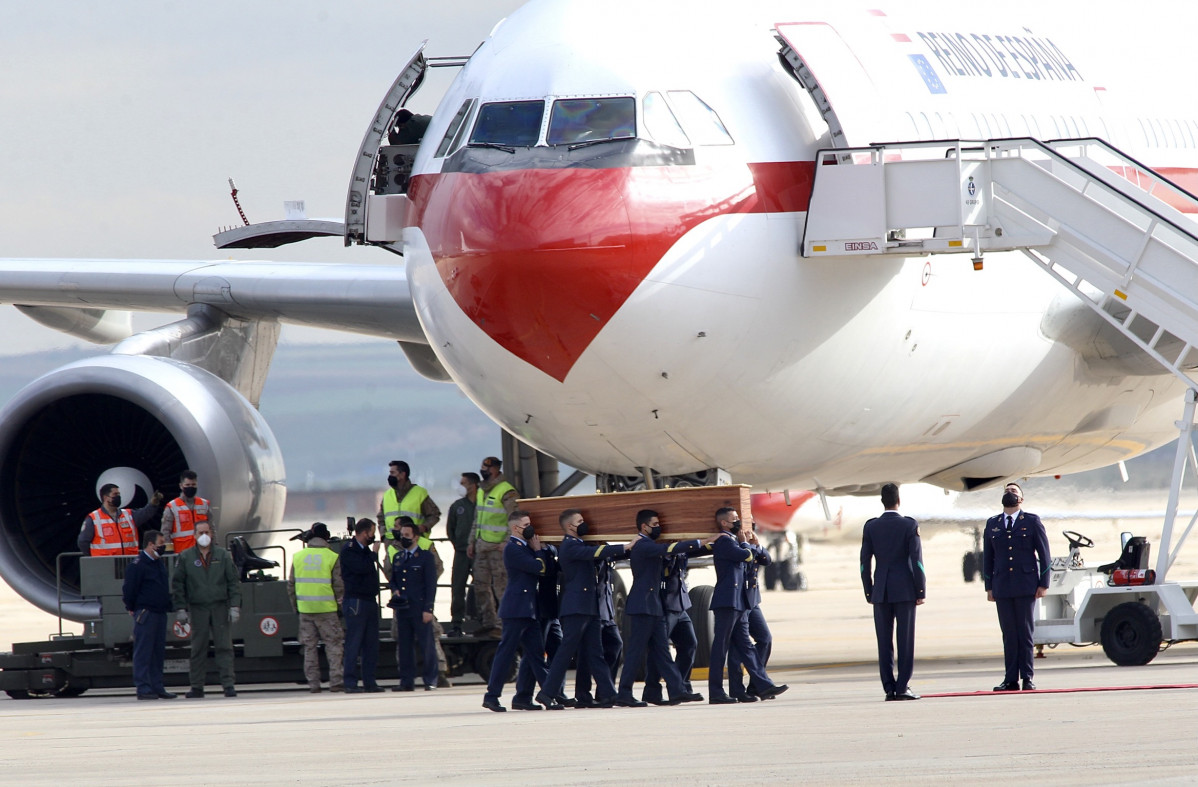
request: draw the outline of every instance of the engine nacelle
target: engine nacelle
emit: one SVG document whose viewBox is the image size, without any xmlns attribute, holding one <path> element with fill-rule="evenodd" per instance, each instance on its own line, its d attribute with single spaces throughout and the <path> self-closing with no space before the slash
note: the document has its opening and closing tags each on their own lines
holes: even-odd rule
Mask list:
<svg viewBox="0 0 1198 787">
<path fill-rule="evenodd" d="M 57 563 L 61 561 L 63 616 L 77 621 L 99 616 L 99 604 L 80 597 L 78 558 L 57 559 L 60 554 L 77 551 L 76 540 L 86 515 L 99 506 L 98 489 L 107 479 L 118 479 L 125 507 L 144 507 L 155 489 L 177 495 L 179 474 L 188 467 L 199 473 L 200 495 L 211 500 L 218 541 L 230 532 L 270 529 L 281 523 L 285 500 L 285 479 L 281 450 L 263 417 L 236 389 L 205 370 L 167 358 L 113 354 L 73 363 L 49 373 L 24 388 L 0 413 L 0 575 L 27 600 L 50 613 L 58 612 Z M 142 528 L 157 527 L 156 520 Z"/>
</svg>

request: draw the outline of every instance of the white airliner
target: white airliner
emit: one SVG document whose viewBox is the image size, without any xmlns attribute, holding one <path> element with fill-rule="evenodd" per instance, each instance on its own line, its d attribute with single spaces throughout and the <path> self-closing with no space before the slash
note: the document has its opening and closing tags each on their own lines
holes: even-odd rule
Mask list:
<svg viewBox="0 0 1198 787">
<path fill-rule="evenodd" d="M 394 267 L 345 264 L 44 260 L 0 260 L 0 301 L 26 305 L 34 319 L 100 342 L 120 341 L 128 330 L 119 310 L 188 311 L 186 321 L 120 342 L 113 353 L 63 368 L 29 385 L 0 414 L 0 572 L 29 599 L 49 610 L 55 606 L 54 555 L 69 550 L 104 478 L 146 491 L 171 484 L 186 465 L 199 471 L 224 520 L 264 529 L 282 517 L 284 473 L 276 442 L 254 408 L 281 320 L 397 339 L 419 370 L 451 379 L 495 421 L 527 443 L 575 467 L 606 476 L 724 477 L 769 488 L 869 491 L 892 479 L 964 490 L 1020 476 L 1074 472 L 1112 464 L 1173 439 L 1184 387 L 1019 251 L 988 253 L 979 271 L 966 255 L 850 254 L 803 246 L 819 151 L 881 143 L 952 140 L 1100 138 L 1184 186 L 1198 171 L 1198 113 L 1178 105 L 1152 106 L 1116 89 L 1139 64 L 1129 51 L 1094 50 L 1080 29 L 1051 30 L 991 7 L 921 18 L 906 4 L 767 2 L 695 4 L 534 0 L 501 23 L 463 66 L 426 129 L 405 194 L 382 200 L 369 177 L 390 120 L 427 62 L 419 53 L 372 124 L 354 171 L 344 231 L 348 242 L 373 240 L 403 254 Z M 950 141 L 934 149 L 940 158 L 961 148 Z"/>
</svg>

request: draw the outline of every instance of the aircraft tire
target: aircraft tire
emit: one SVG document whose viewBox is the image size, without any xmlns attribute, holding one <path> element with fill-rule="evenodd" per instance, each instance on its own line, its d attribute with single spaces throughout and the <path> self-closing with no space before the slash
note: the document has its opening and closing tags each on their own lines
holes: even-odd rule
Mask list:
<svg viewBox="0 0 1198 787">
<path fill-rule="evenodd" d="M 764 579 L 765 589 L 772 591 L 777 587 L 779 571 L 777 564 L 771 563 L 764 567 Z"/>
<path fill-rule="evenodd" d="M 967 552 L 963 557 L 962 564 L 962 568 L 964 580 L 967 583 L 973 582 L 976 578 L 978 571 L 978 562 L 976 553 L 972 552 Z"/>
<path fill-rule="evenodd" d="M 1120 666 L 1137 666 L 1149 663 L 1159 652 L 1162 641 L 1162 630 L 1159 618 L 1153 610 L 1138 602 L 1127 602 L 1114 607 L 1104 618 L 1101 629 L 1101 641 L 1104 652 L 1111 661 Z"/>
<path fill-rule="evenodd" d="M 779 580 L 784 590 L 789 591 L 796 591 L 801 589 L 802 575 L 795 564 L 791 560 L 787 560 L 780 563 L 778 567 L 779 571 Z"/>
<path fill-rule="evenodd" d="M 692 606 L 688 613 L 693 625 L 698 643 L 695 656 L 694 667 L 709 667 L 710 653 L 714 632 L 714 616 L 710 609 L 711 600 L 714 593 L 714 586 L 708 585 L 701 585 L 690 589 L 689 594 Z"/>
</svg>

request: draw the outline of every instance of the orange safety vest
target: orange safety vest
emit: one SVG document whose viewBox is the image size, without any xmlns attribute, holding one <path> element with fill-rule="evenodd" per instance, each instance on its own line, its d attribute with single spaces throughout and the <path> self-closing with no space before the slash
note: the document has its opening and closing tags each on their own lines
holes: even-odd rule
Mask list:
<svg viewBox="0 0 1198 787">
<path fill-rule="evenodd" d="M 186 498 L 180 497 L 168 503 L 168 508 L 173 512 L 174 520 L 173 528 L 170 535 L 174 551 L 177 554 L 196 544 L 194 536 L 196 523 L 209 520 L 209 500 L 196 496 L 194 500 L 194 513 Z"/>
<path fill-rule="evenodd" d="M 117 556 L 124 555 L 135 556 L 139 553 L 137 531 L 129 509 L 121 509 L 118 520 L 114 521 L 102 507 L 88 515 L 94 526 L 94 535 L 90 545 L 90 556 Z"/>
</svg>

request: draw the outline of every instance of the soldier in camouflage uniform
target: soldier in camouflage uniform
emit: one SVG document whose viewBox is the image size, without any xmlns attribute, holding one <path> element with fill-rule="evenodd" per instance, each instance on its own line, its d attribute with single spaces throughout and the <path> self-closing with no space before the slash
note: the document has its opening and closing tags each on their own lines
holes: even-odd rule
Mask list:
<svg viewBox="0 0 1198 787">
<path fill-rule="evenodd" d="M 344 586 L 341 572 L 337 563 L 339 555 L 328 547 L 330 534 L 326 525 L 319 522 L 313 525 L 305 548 L 293 555 L 292 568 L 288 581 L 288 592 L 293 606 L 299 613 L 299 641 L 304 651 L 304 672 L 312 694 L 321 692 L 320 672 L 317 645 L 323 641 L 329 668 L 329 690 L 335 692 L 343 691 L 344 643 L 344 631 L 338 614 L 344 599 Z"/>
</svg>

